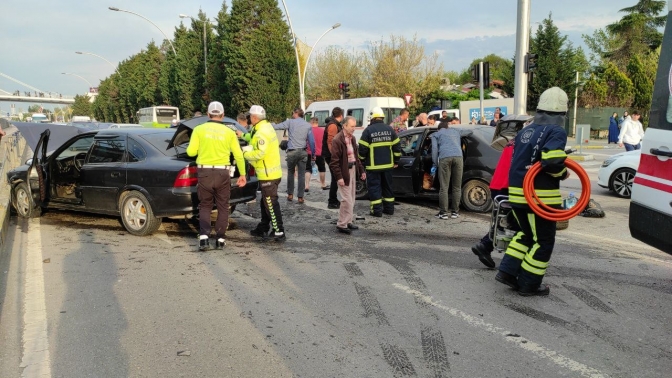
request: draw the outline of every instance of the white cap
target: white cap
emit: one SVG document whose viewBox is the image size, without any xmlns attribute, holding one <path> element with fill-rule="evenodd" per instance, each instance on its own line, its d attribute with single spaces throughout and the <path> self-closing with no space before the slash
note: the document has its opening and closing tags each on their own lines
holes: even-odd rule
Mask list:
<svg viewBox="0 0 672 378">
<path fill-rule="evenodd" d="M 220 102 L 214 101 L 209 104 L 208 108 L 207 113 L 211 115 L 223 115 L 224 113 L 224 108 L 223 106 Z"/>
<path fill-rule="evenodd" d="M 263 107 L 262 107 L 258 105 L 252 105 L 249 111 L 250 115 L 254 115 L 263 116 L 265 117 L 266 113 Z"/>
<path fill-rule="evenodd" d="M 537 108 L 539 110 L 551 112 L 568 112 L 568 97 L 564 90 L 558 87 L 553 87 L 546 90 L 541 94 Z"/>
</svg>

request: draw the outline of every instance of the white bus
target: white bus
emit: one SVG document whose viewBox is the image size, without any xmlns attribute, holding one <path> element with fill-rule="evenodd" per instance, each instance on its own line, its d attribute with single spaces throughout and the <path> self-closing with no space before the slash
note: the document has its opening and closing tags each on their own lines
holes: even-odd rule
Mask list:
<svg viewBox="0 0 672 378">
<path fill-rule="evenodd" d="M 180 119 L 179 109 L 177 107 L 169 106 L 152 106 L 154 107 L 142 108 L 136 114 L 138 123 L 144 127 L 165 128 L 171 127 L 173 120 L 179 121 Z"/>
<path fill-rule="evenodd" d="M 48 117 L 45 114 L 41 113 L 33 113 L 31 116 L 31 122 L 38 123 L 49 123 L 50 121 Z"/>
</svg>

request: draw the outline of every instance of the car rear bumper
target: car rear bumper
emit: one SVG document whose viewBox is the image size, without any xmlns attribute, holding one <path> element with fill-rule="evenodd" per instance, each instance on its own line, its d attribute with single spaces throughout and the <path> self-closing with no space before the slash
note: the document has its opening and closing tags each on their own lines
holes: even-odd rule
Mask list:
<svg viewBox="0 0 672 378">
<path fill-rule="evenodd" d="M 152 196 L 154 214 L 159 217 L 170 217 L 197 214 L 199 202 L 196 185 L 191 187 L 171 188 L 167 188 L 164 190 L 160 190 Z M 230 204 L 234 204 L 245 203 L 255 199 L 258 185 L 256 178 L 248 181 L 245 187 L 232 186 L 230 196 Z"/>
<path fill-rule="evenodd" d="M 668 232 L 672 229 L 672 216 L 641 205 L 635 202 L 631 202 L 629 213 L 629 227 L 631 234 L 634 238 L 661 250 L 672 255 L 672 233 Z"/>
</svg>

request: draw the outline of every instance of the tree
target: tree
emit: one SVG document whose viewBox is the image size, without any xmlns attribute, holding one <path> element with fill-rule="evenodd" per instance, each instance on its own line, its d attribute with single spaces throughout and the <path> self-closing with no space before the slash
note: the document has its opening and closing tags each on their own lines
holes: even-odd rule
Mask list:
<svg viewBox="0 0 672 378">
<path fill-rule="evenodd" d="M 471 81 L 471 67 L 480 63 L 478 62 L 488 62 L 489 66 L 490 80 L 503 80 L 508 77 L 508 73 L 512 68 L 513 64 L 512 60 L 501 57 L 495 54 L 490 54 L 481 59 L 475 59 L 471 64 L 467 70 L 470 78 L 469 81 Z"/>
<path fill-rule="evenodd" d="M 76 95 L 74 99 L 74 103 L 72 106 L 73 112 L 71 113 L 75 116 L 93 116 L 91 109 L 91 104 L 87 95 Z"/>
<path fill-rule="evenodd" d="M 364 54 L 355 52 L 350 53 L 339 47 L 329 47 L 324 51 L 316 55 L 313 59 L 313 63 L 307 68 L 306 79 L 306 88 L 307 98 L 316 101 L 340 99 L 340 93 L 338 86 L 338 82 L 348 82 L 351 97 L 365 97 L 371 94 L 372 90 L 364 64 L 366 58 Z"/>
<path fill-rule="evenodd" d="M 559 30 L 553 22 L 551 14 L 548 18 L 542 21 L 537 30 L 535 35 L 530 41 L 530 52 L 537 54 L 537 68 L 534 72 L 532 81 L 528 88 L 528 100 L 527 105 L 528 109 L 536 109 L 540 94 L 547 89 L 556 86 L 562 88 L 568 95 L 571 102 L 574 98 L 576 72 L 586 72 L 589 68 L 589 64 L 581 48 L 575 49 L 571 43 L 567 40 L 567 36 L 561 36 Z"/>
<path fill-rule="evenodd" d="M 228 63 L 225 68 L 226 85 L 231 95 L 230 107 L 233 114 L 247 109 L 254 104 L 263 105 L 269 119 L 285 119 L 299 103 L 297 64 L 288 25 L 285 21 L 276 0 L 232 0 L 229 20 L 225 26 L 223 49 L 224 58 Z"/>
<path fill-rule="evenodd" d="M 628 76 L 632 82 L 634 95 L 633 98 L 632 107 L 639 110 L 643 115 L 645 120 L 646 119 L 651 106 L 653 93 L 653 87 L 654 83 L 653 76 L 648 76 L 644 65 L 638 56 L 633 56 L 630 61 L 627 68 Z"/>
<path fill-rule="evenodd" d="M 628 107 L 632 102 L 634 91 L 632 81 L 621 71 L 618 68 L 614 63 L 608 63 L 602 77 L 607 87 L 607 94 L 604 106 L 619 107 Z"/>
<path fill-rule="evenodd" d="M 606 30 L 614 36 L 618 38 L 618 46 L 607 53 L 607 57 L 616 64 L 619 69 L 625 70 L 632 56 L 639 55 L 645 55 L 650 52 L 654 51 L 662 44 L 662 34 L 658 29 L 665 25 L 666 16 L 657 16 L 664 10 L 666 5 L 666 1 L 650 0 L 640 0 L 634 6 L 621 9 L 619 12 L 626 13 L 619 21 L 606 26 Z"/>
<path fill-rule="evenodd" d="M 392 35 L 389 42 L 382 41 L 371 43 L 367 56 L 366 66 L 372 83 L 373 91 L 372 95 L 383 96 L 401 97 L 408 92 L 416 99 L 411 107 L 411 111 L 417 111 L 417 104 L 421 104 L 435 91 L 440 87 L 443 70 L 443 65 L 438 63 L 438 58 L 436 54 L 426 56 L 423 45 L 415 37 L 411 40 L 401 37 L 397 37 Z"/>
<path fill-rule="evenodd" d="M 590 78 L 584 84 L 579 96 L 578 106 L 587 108 L 594 107 L 600 107 L 605 104 L 608 88 L 602 79 L 598 78 L 595 74 L 591 74 Z"/>
<path fill-rule="evenodd" d="M 230 92 L 227 85 L 226 74 L 226 68 L 228 64 L 228 60 L 224 50 L 224 45 L 227 40 L 227 26 L 229 18 L 228 9 L 224 1 L 220 10 L 217 16 L 217 24 L 215 28 L 217 36 L 210 39 L 211 43 L 209 47 L 208 64 L 209 69 L 208 76 L 208 87 L 210 90 L 210 97 L 215 100 L 219 101 L 227 107 L 230 106 L 231 98 Z"/>
</svg>

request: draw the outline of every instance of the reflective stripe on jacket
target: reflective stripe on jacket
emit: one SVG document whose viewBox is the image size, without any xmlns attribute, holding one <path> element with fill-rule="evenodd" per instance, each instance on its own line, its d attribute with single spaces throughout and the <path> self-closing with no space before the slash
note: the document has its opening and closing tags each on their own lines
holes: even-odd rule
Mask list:
<svg viewBox="0 0 672 378">
<path fill-rule="evenodd" d="M 200 165 L 223 165 L 227 166 L 231 165 L 230 159 L 230 155 L 233 154 L 236 164 L 241 175 L 245 176 L 245 163 L 236 133 L 224 124 L 218 121 L 209 120 L 209 121 L 194 128 L 190 140 L 186 153 L 190 156 L 197 156 L 196 163 Z"/>
<path fill-rule="evenodd" d="M 543 203 L 552 206 L 560 206 L 562 202 L 559 188 L 561 180 L 565 178 L 567 174 L 565 163 L 567 156 L 564 150 L 567 140 L 567 136 L 564 128 L 558 125 L 533 123 L 519 132 L 516 137 L 512 161 L 509 173 L 509 200 L 513 205 L 524 206 L 528 205 L 523 192 L 523 181 L 530 167 L 537 162 L 541 162 L 541 172 L 535 177 L 534 186 L 536 194 Z"/>
<path fill-rule="evenodd" d="M 282 172 L 279 143 L 276 132 L 271 124 L 267 120 L 262 120 L 253 127 L 251 134 L 250 145 L 254 150 L 244 152 L 244 158 L 251 163 L 255 170 L 258 180 L 274 180 L 282 177 Z"/>
<path fill-rule="evenodd" d="M 401 156 L 401 149 L 400 142 L 395 131 L 382 121 L 375 121 L 368 126 L 364 131 L 359 141 L 358 156 L 363 163 L 367 170 L 379 170 L 392 169 L 398 162 Z"/>
</svg>

